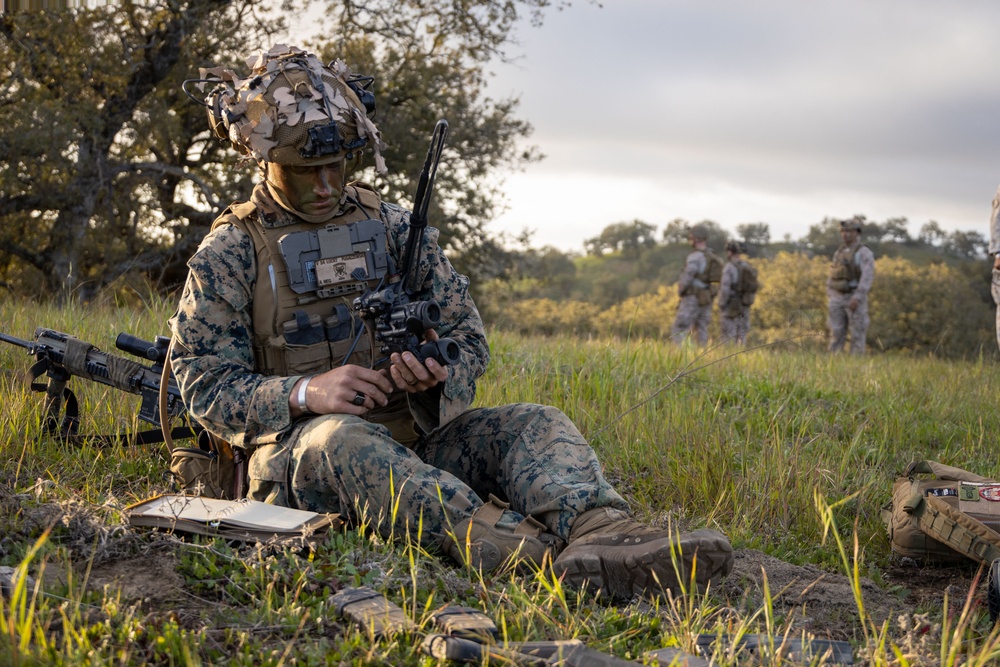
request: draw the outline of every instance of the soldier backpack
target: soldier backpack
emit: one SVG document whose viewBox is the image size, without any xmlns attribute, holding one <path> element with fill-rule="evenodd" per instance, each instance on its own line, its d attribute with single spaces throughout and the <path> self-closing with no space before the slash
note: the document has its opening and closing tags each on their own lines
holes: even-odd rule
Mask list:
<svg viewBox="0 0 1000 667">
<path fill-rule="evenodd" d="M 892 499 L 882 510 L 882 518 L 887 527 L 893 552 L 903 556 L 927 562 L 942 563 L 966 562 L 968 558 L 981 563 L 990 563 L 1000 556 L 1000 482 L 957 468 L 930 461 L 915 461 L 908 466 L 904 476 L 897 479 L 894 485 Z"/>
<path fill-rule="evenodd" d="M 703 251 L 707 261 L 707 265 L 705 271 L 705 278 L 704 282 L 708 283 L 711 295 L 714 298 L 718 291 L 725 263 L 723 259 L 707 248 Z"/>
<path fill-rule="evenodd" d="M 739 273 L 735 291 L 739 295 L 744 306 L 749 306 L 753 304 L 755 300 L 755 296 L 759 288 L 758 273 L 757 268 L 752 265 L 748 262 L 741 260 L 738 265 Z"/>
</svg>

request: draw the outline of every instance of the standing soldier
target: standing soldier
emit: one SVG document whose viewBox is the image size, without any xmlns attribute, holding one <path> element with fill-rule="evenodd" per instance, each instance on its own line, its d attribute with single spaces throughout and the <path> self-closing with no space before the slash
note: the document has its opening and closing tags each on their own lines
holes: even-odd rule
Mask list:
<svg viewBox="0 0 1000 667">
<path fill-rule="evenodd" d="M 857 216 L 840 222 L 841 245 L 833 255 L 830 276 L 827 282 L 828 302 L 828 320 L 830 331 L 829 351 L 838 352 L 842 350 L 849 330 L 851 340 L 850 351 L 855 354 L 863 354 L 865 350 L 866 334 L 870 322 L 867 299 L 874 276 L 874 256 L 871 250 L 859 241 L 862 230 L 861 217 Z"/>
<path fill-rule="evenodd" d="M 996 316 L 996 326 L 998 346 L 1000 348 L 1000 187 L 998 187 L 997 192 L 993 200 L 990 224 L 990 233 L 989 252 L 993 266 L 992 273 L 991 290 L 994 303 L 998 305 Z"/>
<path fill-rule="evenodd" d="M 678 280 L 678 290 L 680 302 L 670 336 L 676 341 L 680 342 L 686 337 L 689 331 L 694 330 L 698 344 L 706 345 L 708 341 L 708 328 L 711 321 L 712 309 L 712 302 L 716 294 L 722 271 L 723 261 L 707 247 L 707 228 L 702 225 L 696 225 L 689 231 L 689 241 L 694 249 L 687 257 L 684 268 Z"/>
<path fill-rule="evenodd" d="M 750 326 L 749 314 L 751 305 L 754 301 L 758 286 L 756 269 L 740 256 L 746 252 L 745 244 L 731 239 L 725 246 L 728 261 L 723 269 L 718 298 L 721 317 L 721 330 L 724 342 L 734 342 L 738 345 L 745 345 Z"/>
</svg>

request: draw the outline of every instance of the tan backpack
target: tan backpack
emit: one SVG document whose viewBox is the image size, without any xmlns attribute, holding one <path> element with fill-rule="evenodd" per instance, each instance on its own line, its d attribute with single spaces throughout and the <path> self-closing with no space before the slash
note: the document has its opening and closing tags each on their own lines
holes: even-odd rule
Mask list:
<svg viewBox="0 0 1000 667">
<path fill-rule="evenodd" d="M 1000 482 L 957 468 L 930 461 L 915 461 L 908 466 L 904 476 L 897 479 L 894 485 L 892 500 L 882 510 L 882 517 L 887 527 L 893 552 L 903 556 L 927 562 L 942 563 L 964 562 L 968 559 L 987 564 L 1000 557 Z"/>
</svg>

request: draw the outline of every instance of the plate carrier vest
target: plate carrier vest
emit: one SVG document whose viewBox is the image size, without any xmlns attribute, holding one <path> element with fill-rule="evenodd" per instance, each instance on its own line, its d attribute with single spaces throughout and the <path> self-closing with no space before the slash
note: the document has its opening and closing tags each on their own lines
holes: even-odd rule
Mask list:
<svg viewBox="0 0 1000 667">
<path fill-rule="evenodd" d="M 390 251 L 385 223 L 380 219 L 381 199 L 377 193 L 357 182 L 345 187 L 343 212 L 327 223 L 310 223 L 286 215 L 287 224 L 265 226 L 261 212 L 253 202 L 235 204 L 214 222 L 212 229 L 230 223 L 251 237 L 255 251 L 257 275 L 252 298 L 253 348 L 256 371 L 266 375 L 301 376 L 322 373 L 342 364 L 350 352 L 349 363 L 372 368 L 374 337 L 353 308 L 353 300 L 367 290 L 375 290 L 397 280 L 395 258 Z M 395 440 L 407 445 L 417 438 L 404 391 L 396 391 L 386 407 L 370 410 L 365 419 L 388 426 Z"/>
</svg>

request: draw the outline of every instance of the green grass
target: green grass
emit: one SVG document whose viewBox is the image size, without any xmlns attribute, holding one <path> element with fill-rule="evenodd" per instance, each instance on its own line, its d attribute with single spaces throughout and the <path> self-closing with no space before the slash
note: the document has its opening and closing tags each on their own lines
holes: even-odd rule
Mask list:
<svg viewBox="0 0 1000 667">
<path fill-rule="evenodd" d="M 0 603 L 0 664 L 21 664 L 436 664 L 418 651 L 430 612 L 447 603 L 472 605 L 492 615 L 509 639 L 580 638 L 600 650 L 634 660 L 648 650 L 672 645 L 691 650 L 696 633 L 800 633 L 774 602 L 778 590 L 729 600 L 718 591 L 663 602 L 635 601 L 626 609 L 565 590 L 548 572 L 479 574 L 458 568 L 408 543 L 383 541 L 370 526 L 330 537 L 315 549 L 237 546 L 210 539 L 186 540 L 123 529 L 125 506 L 170 488 L 163 446 L 106 449 L 64 446 L 40 434 L 42 394 L 28 392 L 23 374 L 32 361 L 23 350 L 0 344 L 0 564 L 19 567 L 37 582 Z M 954 600 L 926 612 L 934 642 L 914 631 L 867 615 L 860 582 L 864 576 L 880 583 L 891 556 L 878 510 L 889 498 L 892 481 L 915 458 L 935 459 L 993 477 L 1000 476 L 993 435 L 999 431 L 1000 374 L 994 364 L 882 355 L 856 358 L 809 352 L 789 345 L 740 352 L 728 348 L 703 351 L 657 341 L 522 337 L 495 331 L 489 373 L 478 383 L 481 406 L 528 400 L 564 409 L 591 441 L 611 479 L 640 518 L 690 529 L 708 526 L 724 530 L 738 549 L 755 549 L 789 562 L 849 575 L 859 598 L 850 637 L 860 656 L 875 664 L 958 664 L 963 658 L 988 664 L 1000 651 L 981 608 Z M 157 300 L 64 309 L 8 300 L 0 304 L 0 330 L 30 340 L 37 325 L 70 332 L 112 353 L 116 334 L 124 330 L 149 339 L 164 332 L 171 304 Z M 372 585 L 404 607 L 419 624 L 418 632 L 375 641 L 335 618 L 328 599 L 341 585 Z M 181 584 L 172 601 L 126 599 L 115 587 L 96 589 L 87 578 L 104 565 L 139 558 L 163 563 Z M 76 378 L 70 383 L 81 400 L 83 433 L 108 433 L 136 427 L 137 399 Z M 718 664 L 738 664 L 730 655 Z"/>
</svg>

